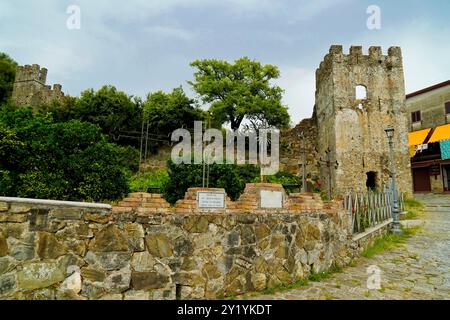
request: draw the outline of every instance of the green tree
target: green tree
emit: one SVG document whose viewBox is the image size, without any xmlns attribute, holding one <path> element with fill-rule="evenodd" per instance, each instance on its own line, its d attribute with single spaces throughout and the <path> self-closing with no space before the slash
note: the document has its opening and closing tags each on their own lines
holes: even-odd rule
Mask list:
<svg viewBox="0 0 450 320">
<path fill-rule="evenodd" d="M 129 191 L 128 184 L 129 168 L 124 165 L 124 159 L 129 156 L 128 151 L 124 148 L 108 142 L 98 126 L 90 123 L 73 120 L 66 122 L 54 123 L 50 114 L 41 114 L 33 115 L 31 108 L 22 108 L 16 111 L 3 111 L 0 115 L 0 195 L 69 200 L 81 200 L 98 201 L 119 199 Z"/>
<path fill-rule="evenodd" d="M 6 102 L 10 97 L 12 93 L 14 81 L 15 81 L 15 77 L 17 65 L 17 63 L 5 53 L 0 53 L 0 104 Z"/>
<path fill-rule="evenodd" d="M 244 119 L 248 119 L 256 128 L 261 123 L 274 127 L 283 128 L 289 125 L 290 119 L 287 109 L 281 102 L 283 90 L 279 87 L 271 84 L 270 81 L 279 77 L 280 73 L 277 67 L 270 65 L 263 65 L 259 62 L 244 57 L 237 60 L 233 64 L 226 61 L 213 59 L 199 60 L 193 61 L 190 65 L 198 70 L 194 74 L 194 81 L 188 82 L 199 95 L 204 103 L 210 104 L 210 111 L 214 120 L 220 123 L 230 123 L 232 129 L 237 131 Z"/>
<path fill-rule="evenodd" d="M 153 133 L 166 136 L 178 128 L 193 128 L 194 121 L 203 121 L 206 117 L 207 113 L 195 105 L 195 101 L 187 96 L 181 86 L 172 90 L 169 94 L 162 91 L 151 93 L 147 96 L 147 99 L 144 103 L 144 116 L 148 121 Z"/>
<path fill-rule="evenodd" d="M 142 110 L 140 101 L 125 93 L 117 90 L 114 86 L 104 86 L 96 92 L 92 89 L 82 92 L 80 98 L 76 99 L 73 108 L 70 104 L 66 107 L 69 112 L 69 118 L 90 122 L 97 125 L 101 128 L 103 133 L 109 135 L 109 140 L 121 144 L 131 144 L 138 145 L 139 139 L 130 140 L 130 136 L 139 137 L 142 118 Z"/>
</svg>

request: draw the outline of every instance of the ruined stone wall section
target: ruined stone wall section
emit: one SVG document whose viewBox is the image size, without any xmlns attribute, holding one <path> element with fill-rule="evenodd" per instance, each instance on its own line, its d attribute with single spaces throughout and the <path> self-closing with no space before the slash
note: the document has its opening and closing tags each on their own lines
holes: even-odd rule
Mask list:
<svg viewBox="0 0 450 320">
<path fill-rule="evenodd" d="M 65 95 L 62 91 L 62 86 L 59 84 L 54 84 L 53 87 L 46 85 L 47 73 L 48 72 L 46 68 L 42 68 L 36 64 L 31 65 L 19 66 L 16 72 L 16 77 L 13 88 L 12 98 L 15 103 L 20 106 L 29 105 L 35 108 L 39 107 L 40 105 L 48 103 L 52 101 L 61 99 Z"/>
<path fill-rule="evenodd" d="M 285 210 L 257 208 L 259 191 L 271 187 L 278 191 L 278 186 L 248 185 L 240 203 L 223 211 L 198 211 L 186 206 L 193 205 L 192 197 L 198 190 L 189 190 L 185 198 L 176 206 L 193 211 L 177 213 L 177 207 L 170 207 L 159 194 L 134 193 L 114 208 L 72 205 L 68 203 L 32 203 L 17 199 L 0 198 L 0 299 L 175 299 L 178 291 L 181 299 L 218 298 L 287 284 L 316 272 L 327 270 L 334 264 L 342 266 L 348 264 L 357 250 L 351 247 L 350 216 L 339 208 L 339 203 L 324 204 L 315 196 L 298 194 L 283 198 Z"/>
<path fill-rule="evenodd" d="M 327 147 L 332 151 L 332 160 L 338 162 L 338 168 L 332 170 L 332 180 L 333 194 L 338 195 L 348 191 L 366 191 L 367 172 L 375 172 L 377 176 L 377 188 L 389 183 L 389 152 L 387 140 L 384 130 L 389 124 L 395 128 L 394 145 L 394 157 L 397 168 L 399 189 L 404 192 L 412 192 L 408 148 L 408 116 L 406 112 L 403 70 L 401 51 L 398 47 L 390 47 L 387 55 L 383 55 L 380 47 L 369 47 L 369 55 L 364 55 L 360 46 L 351 46 L 349 54 L 344 54 L 341 45 L 331 47 L 317 71 L 316 110 L 318 121 L 318 144 L 319 154 L 324 160 Z M 356 99 L 356 89 L 359 84 L 367 89 L 366 99 Z M 327 169 L 322 167 L 322 178 L 327 189 Z"/>
<path fill-rule="evenodd" d="M 317 148 L 317 138 L 318 134 L 317 121 L 315 115 L 311 118 L 302 120 L 298 125 L 291 129 L 281 132 L 280 139 L 280 171 L 285 171 L 302 177 L 302 164 L 303 158 L 302 151 L 303 147 L 302 134 L 305 138 L 306 160 L 306 169 L 307 177 L 314 179 L 319 177 L 318 155 Z"/>
</svg>

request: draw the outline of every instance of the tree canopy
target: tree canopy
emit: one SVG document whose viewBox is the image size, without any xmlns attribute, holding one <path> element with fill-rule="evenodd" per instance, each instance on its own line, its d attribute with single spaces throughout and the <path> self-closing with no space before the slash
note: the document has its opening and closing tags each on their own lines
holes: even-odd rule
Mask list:
<svg viewBox="0 0 450 320">
<path fill-rule="evenodd" d="M 124 161 L 129 155 L 129 150 L 108 142 L 102 134 L 98 126 L 77 120 L 71 120 L 66 122 L 54 123 L 50 115 L 33 115 L 31 108 L 22 108 L 16 111 L 3 110 L 0 114 L 0 195 L 69 200 L 86 200 L 95 201 L 119 199 L 129 191 L 127 180 L 129 169 L 124 165 Z"/>
<path fill-rule="evenodd" d="M 102 132 L 110 137 L 110 141 L 114 141 L 125 145 L 128 141 L 126 136 L 138 135 L 142 119 L 142 113 L 140 101 L 125 93 L 117 90 L 114 86 L 104 86 L 96 92 L 92 89 L 85 90 L 78 99 L 75 100 L 73 106 L 69 104 L 65 106 L 70 113 L 70 116 L 81 121 L 87 121 L 91 123 L 96 124 L 102 129 Z"/>
<path fill-rule="evenodd" d="M 15 76 L 17 65 L 15 61 L 6 54 L 0 52 L 0 104 L 5 103 L 12 94 L 13 86 L 15 80 Z"/>
<path fill-rule="evenodd" d="M 279 86 L 273 85 L 269 82 L 279 77 L 280 73 L 277 67 L 270 65 L 263 65 L 244 56 L 233 63 L 225 61 L 213 59 L 199 60 L 193 61 L 190 65 L 198 70 L 194 74 L 194 81 L 188 82 L 199 95 L 204 103 L 210 104 L 210 111 L 215 122 L 224 123 L 230 123 L 232 130 L 238 130 L 243 120 L 247 119 L 255 126 L 261 122 L 269 126 L 283 128 L 289 125 L 290 119 L 287 109 L 281 102 L 283 90 Z"/>
<path fill-rule="evenodd" d="M 201 121 L 205 119 L 207 115 L 206 112 L 195 105 L 195 101 L 187 96 L 181 87 L 173 89 L 169 94 L 162 91 L 151 93 L 147 96 L 147 99 L 144 103 L 144 117 L 148 120 L 149 126 L 155 134 L 167 135 L 179 128 L 194 128 L 194 121 Z"/>
</svg>

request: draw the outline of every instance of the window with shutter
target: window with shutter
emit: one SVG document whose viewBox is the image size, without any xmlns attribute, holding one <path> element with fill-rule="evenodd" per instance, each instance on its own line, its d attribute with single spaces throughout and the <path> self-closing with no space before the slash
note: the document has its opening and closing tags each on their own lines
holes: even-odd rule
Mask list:
<svg viewBox="0 0 450 320">
<path fill-rule="evenodd" d="M 421 122 L 421 113 L 420 111 L 416 111 L 411 113 L 411 118 L 413 123 L 420 122 Z"/>
</svg>

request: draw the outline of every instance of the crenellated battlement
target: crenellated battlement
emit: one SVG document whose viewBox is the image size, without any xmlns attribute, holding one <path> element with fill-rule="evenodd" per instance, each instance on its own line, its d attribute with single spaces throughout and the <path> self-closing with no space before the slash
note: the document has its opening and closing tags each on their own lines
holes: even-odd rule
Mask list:
<svg viewBox="0 0 450 320">
<path fill-rule="evenodd" d="M 25 81 L 36 81 L 45 84 L 48 70 L 46 68 L 42 67 L 42 68 L 37 64 L 32 65 L 18 66 L 16 73 L 16 82 Z"/>
<path fill-rule="evenodd" d="M 316 83 L 317 85 L 330 75 L 333 67 L 341 67 L 346 66 L 350 67 L 355 66 L 368 66 L 375 68 L 384 69 L 389 72 L 396 68 L 403 68 L 401 47 L 390 47 L 384 56 L 381 46 L 371 46 L 368 50 L 368 54 L 364 54 L 362 46 L 353 45 L 349 49 L 347 53 L 344 53 L 343 45 L 332 45 L 316 71 Z"/>
<path fill-rule="evenodd" d="M 30 105 L 34 107 L 59 99 L 64 96 L 61 84 L 54 84 L 53 87 L 46 84 L 48 70 L 42 66 L 42 68 L 37 64 L 20 66 L 17 68 L 12 97 L 14 102 L 19 106 L 26 105 Z"/>
</svg>

